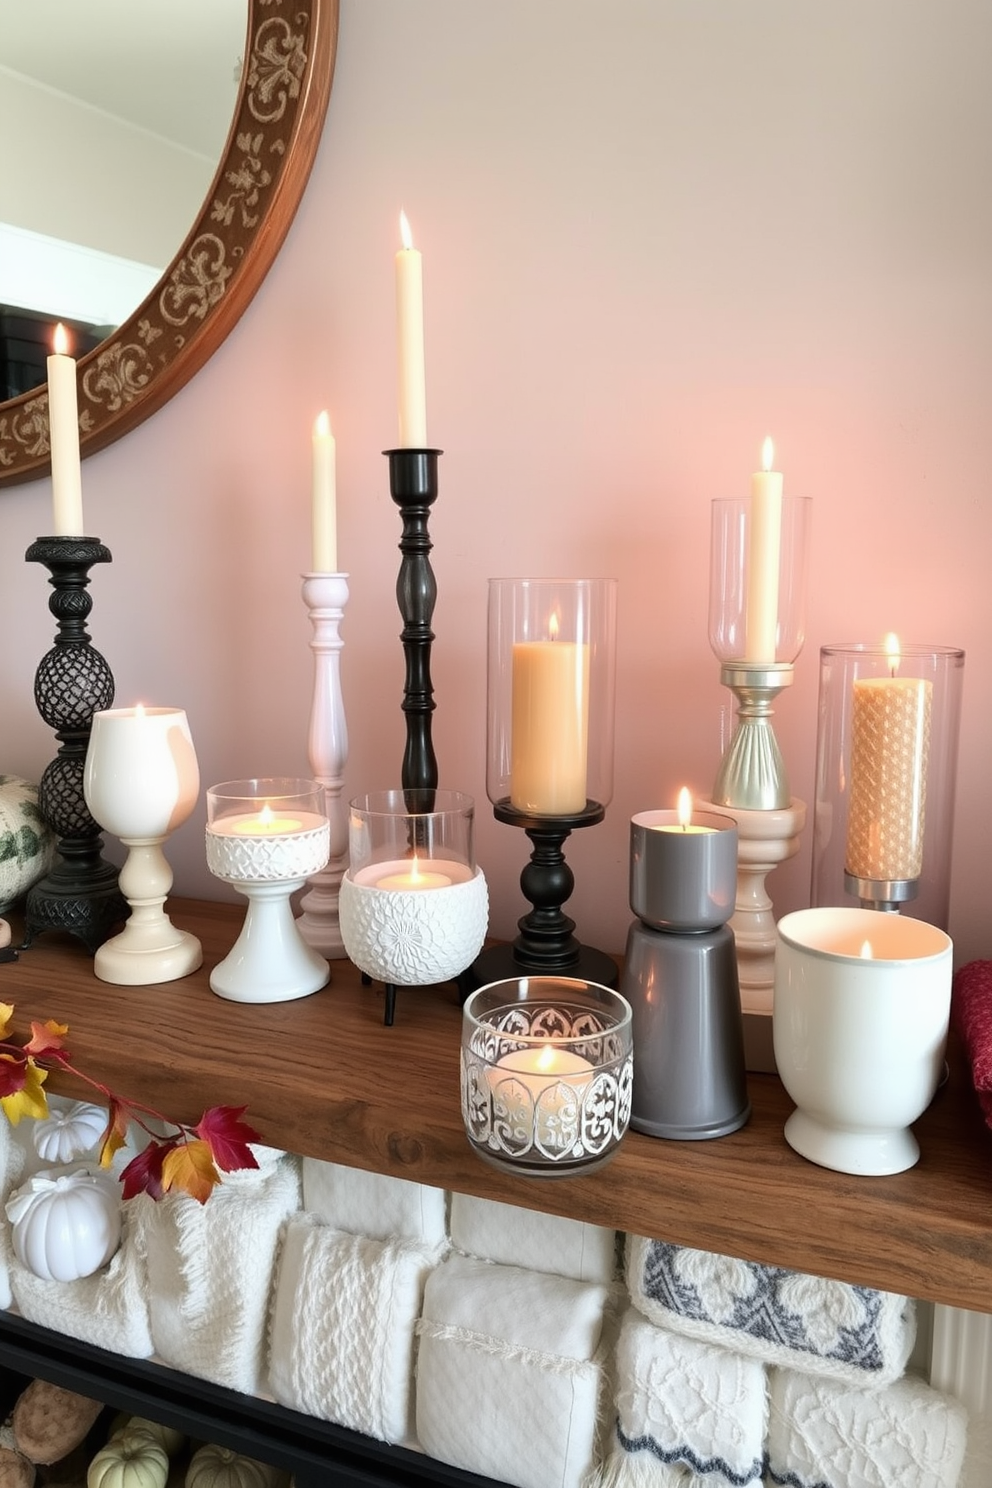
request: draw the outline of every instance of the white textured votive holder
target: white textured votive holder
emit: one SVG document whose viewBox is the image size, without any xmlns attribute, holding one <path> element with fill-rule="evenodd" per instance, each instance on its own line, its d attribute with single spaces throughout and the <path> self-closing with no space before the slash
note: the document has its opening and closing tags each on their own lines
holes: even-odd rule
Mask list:
<svg viewBox="0 0 992 1488">
<path fill-rule="evenodd" d="M 226 824 L 234 818 L 206 827 L 206 852 L 208 868 L 217 877 L 233 883 L 304 879 L 317 872 L 326 864 L 329 852 L 330 828 L 326 817 L 300 812 L 295 819 L 301 824 L 291 833 L 267 836 L 261 835 L 238 834 Z"/>
<path fill-rule="evenodd" d="M 350 960 L 367 976 L 395 986 L 427 986 L 457 977 L 474 961 L 484 943 L 488 922 L 488 887 L 481 868 L 469 869 L 465 864 L 430 858 L 423 863 L 422 877 L 444 877 L 452 880 L 440 886 L 401 888 L 379 887 L 378 878 L 409 875 L 410 862 L 378 863 L 354 877 L 349 869 L 343 877 L 340 890 L 339 915 L 342 937 Z M 374 881 L 358 881 L 363 874 Z"/>
<path fill-rule="evenodd" d="M 800 1155 L 823 1166 L 850 1174 L 879 1175 L 901 1172 L 917 1163 L 920 1147 L 909 1128 L 931 1102 L 942 1076 L 949 1017 L 952 970 L 952 942 L 939 927 L 903 915 L 866 909 L 821 907 L 786 914 L 779 923 L 775 959 L 773 1030 L 775 1056 L 780 1077 L 797 1108 L 785 1125 L 786 1140 Z"/>
</svg>

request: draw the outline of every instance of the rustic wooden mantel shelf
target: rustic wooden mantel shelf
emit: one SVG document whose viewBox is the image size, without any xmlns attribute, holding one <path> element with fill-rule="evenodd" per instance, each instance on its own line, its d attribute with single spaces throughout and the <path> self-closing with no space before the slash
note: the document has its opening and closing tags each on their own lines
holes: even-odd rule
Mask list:
<svg viewBox="0 0 992 1488">
<path fill-rule="evenodd" d="M 0 1000 L 16 1004 L 15 1024 L 26 1030 L 29 1018 L 54 1018 L 69 1024 L 76 1063 L 122 1094 L 134 1096 L 177 1119 L 195 1122 L 210 1104 L 243 1105 L 263 1140 L 283 1149 L 727 1254 L 821 1274 L 981 1311 L 992 1311 L 992 1140 L 984 1125 L 959 1051 L 952 1049 L 950 1078 L 916 1128 L 923 1155 L 914 1170 L 888 1178 L 854 1178 L 816 1167 L 791 1152 L 781 1133 L 792 1104 L 775 1076 L 749 1075 L 752 1116 L 742 1131 L 713 1142 L 666 1142 L 629 1132 L 613 1162 L 592 1176 L 544 1181 L 516 1178 L 481 1162 L 466 1142 L 459 1109 L 460 1008 L 453 987 L 399 991 L 395 1026 L 384 1027 L 382 989 L 364 987 L 350 962 L 334 962 L 331 985 L 310 998 L 278 1005 L 251 1006 L 226 1002 L 209 992 L 208 971 L 229 951 L 244 917 L 240 906 L 176 899 L 169 906 L 173 921 L 201 937 L 205 967 L 185 980 L 140 989 L 100 983 L 83 946 L 68 937 L 45 935 L 15 962 L 0 966 Z M 52 1074 L 49 1088 L 73 1095 L 85 1094 L 77 1083 Z"/>
</svg>

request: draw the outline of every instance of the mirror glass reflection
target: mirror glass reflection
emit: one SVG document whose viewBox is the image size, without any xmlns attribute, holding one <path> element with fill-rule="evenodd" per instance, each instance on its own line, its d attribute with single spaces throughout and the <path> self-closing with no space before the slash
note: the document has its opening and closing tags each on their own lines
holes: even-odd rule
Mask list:
<svg viewBox="0 0 992 1488">
<path fill-rule="evenodd" d="M 0 399 L 14 397 L 42 382 L 52 319 L 63 319 L 70 327 L 77 356 L 99 343 L 130 315 L 160 279 L 202 207 L 224 149 L 238 97 L 247 33 L 249 0 L 0 0 L 0 127 L 6 140 L 19 142 L 5 153 L 3 192 L 0 196 L 0 342 L 4 343 Z"/>
</svg>

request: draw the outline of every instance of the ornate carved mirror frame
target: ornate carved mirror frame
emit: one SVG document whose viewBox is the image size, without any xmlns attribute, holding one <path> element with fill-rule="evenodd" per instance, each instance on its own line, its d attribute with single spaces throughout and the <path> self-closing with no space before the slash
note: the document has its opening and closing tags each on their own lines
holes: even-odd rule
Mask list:
<svg viewBox="0 0 992 1488">
<path fill-rule="evenodd" d="M 162 407 L 210 357 L 237 322 L 257 290 L 283 242 L 305 187 L 323 127 L 332 82 L 337 40 L 338 0 L 249 0 L 246 52 L 235 114 L 223 157 L 199 215 L 157 286 L 123 325 L 78 362 L 78 396 L 81 451 L 84 456 L 108 445 Z M 0 405 L 0 485 L 47 475 L 50 460 L 47 386 L 40 386 Z"/>
</svg>

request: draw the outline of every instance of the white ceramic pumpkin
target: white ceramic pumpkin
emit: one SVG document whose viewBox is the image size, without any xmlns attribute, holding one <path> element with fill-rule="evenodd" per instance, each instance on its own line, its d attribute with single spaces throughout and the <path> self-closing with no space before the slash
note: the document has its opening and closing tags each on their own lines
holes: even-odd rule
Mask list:
<svg viewBox="0 0 992 1488">
<path fill-rule="evenodd" d="M 185 1479 L 185 1488 L 270 1488 L 280 1480 L 279 1470 L 271 1465 L 239 1454 L 228 1448 L 208 1443 L 197 1450 L 190 1462 Z"/>
<path fill-rule="evenodd" d="M 121 1241 L 121 1197 L 118 1183 L 109 1176 L 84 1167 L 63 1172 L 48 1168 L 34 1175 L 6 1201 L 6 1214 L 12 1225 L 11 1237 L 16 1258 L 40 1278 L 65 1282 L 93 1274 L 113 1256 Z"/>
<path fill-rule="evenodd" d="M 125 1434 L 112 1440 L 96 1453 L 87 1470 L 87 1488 L 165 1488 L 169 1471 L 169 1460 L 164 1448 L 145 1434 L 137 1433 L 132 1436 Z"/>
<path fill-rule="evenodd" d="M 38 804 L 38 787 L 14 775 L 0 774 L 0 909 L 5 910 L 19 899 L 47 872 L 55 858 L 56 836 L 42 817 Z"/>
<path fill-rule="evenodd" d="M 37 1154 L 47 1163 L 69 1163 L 83 1156 L 93 1155 L 108 1123 L 108 1114 L 106 1109 L 94 1103 L 82 1101 L 74 1101 L 60 1108 L 50 1106 L 48 1116 L 33 1122 L 32 1137 Z"/>
</svg>

